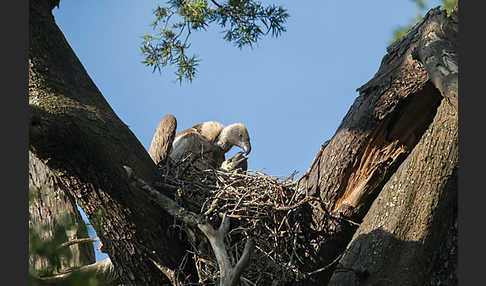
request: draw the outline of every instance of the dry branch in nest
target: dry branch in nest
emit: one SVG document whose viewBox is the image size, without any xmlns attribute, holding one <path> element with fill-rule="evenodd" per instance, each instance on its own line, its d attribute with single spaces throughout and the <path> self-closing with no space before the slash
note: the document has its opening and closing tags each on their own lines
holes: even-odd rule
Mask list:
<svg viewBox="0 0 486 286">
<path fill-rule="evenodd" d="M 180 163 L 159 165 L 161 180 L 160 184 L 174 192 L 174 199 L 179 205 L 192 212 L 204 215 L 213 226 L 219 226 L 224 215 L 231 218 L 229 233 L 226 237 L 226 246 L 233 265 L 238 261 L 248 240 L 253 239 L 255 247 L 248 266 L 241 276 L 242 285 L 266 285 L 278 280 L 280 284 L 297 281 L 306 277 L 303 266 L 313 259 L 318 250 L 312 248 L 313 242 L 327 234 L 313 231 L 311 215 L 316 206 L 322 211 L 322 205 L 307 196 L 305 192 L 300 193 L 294 189 L 293 174 L 289 177 L 270 176 L 262 172 L 250 170 L 246 172 L 238 171 L 228 172 L 205 167 L 204 158 L 187 158 Z M 200 283 L 208 285 L 216 284 L 219 276 L 217 263 L 208 241 L 199 231 L 186 225 L 180 229 L 185 229 L 192 248 L 191 254 L 196 265 Z"/>
</svg>

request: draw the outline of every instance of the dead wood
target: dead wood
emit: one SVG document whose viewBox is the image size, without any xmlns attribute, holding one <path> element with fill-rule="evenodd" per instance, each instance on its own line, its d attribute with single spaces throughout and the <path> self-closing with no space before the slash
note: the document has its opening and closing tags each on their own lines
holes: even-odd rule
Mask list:
<svg viewBox="0 0 486 286">
<path fill-rule="evenodd" d="M 457 23 L 454 13 L 449 18 L 444 11 L 433 9 L 426 16 L 423 21 L 417 28 L 418 45 L 416 49 L 419 61 L 423 63 L 434 85 L 440 93 L 442 99 L 432 122 L 411 153 L 385 185 L 363 220 L 362 224 L 354 235 L 329 285 L 426 285 L 431 279 L 431 273 L 442 242 L 455 220 L 457 199 L 458 135 L 457 96 L 457 58 L 455 54 Z"/>
<path fill-rule="evenodd" d="M 309 262 L 312 265 L 326 265 L 333 261 L 345 248 L 357 228 L 357 225 L 329 222 L 329 217 L 344 217 L 359 224 L 374 200 L 386 183 L 415 147 L 432 121 L 442 100 L 441 90 L 436 84 L 440 80 L 434 75 L 441 71 L 430 70 L 416 56 L 433 58 L 433 50 L 423 48 L 430 39 L 425 36 L 423 27 L 428 27 L 434 15 L 445 14 L 437 9 L 433 9 L 401 39 L 388 48 L 388 52 L 383 59 L 379 70 L 370 81 L 358 89 L 359 95 L 343 120 L 336 133 L 324 148 L 319 151 L 307 173 L 298 180 L 298 190 L 308 192 L 311 196 L 319 198 L 326 208 L 331 210 L 330 215 L 324 211 L 315 213 L 312 217 L 317 230 L 328 228 L 333 234 L 315 242 L 318 260 Z M 450 52 L 445 58 L 440 58 L 442 64 L 449 69 L 449 74 L 453 74 L 455 66 L 451 62 L 455 54 Z M 321 273 L 316 280 L 327 281 L 332 273 L 332 269 Z M 446 89 L 457 84 L 451 77 L 442 86 Z M 449 98 L 453 106 L 456 95 L 453 88 L 445 97 Z"/>
</svg>

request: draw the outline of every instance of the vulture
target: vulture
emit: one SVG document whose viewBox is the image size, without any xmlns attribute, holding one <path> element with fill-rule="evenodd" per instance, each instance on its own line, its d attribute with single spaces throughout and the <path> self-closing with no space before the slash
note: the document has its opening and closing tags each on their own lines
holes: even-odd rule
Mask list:
<svg viewBox="0 0 486 286">
<path fill-rule="evenodd" d="M 218 169 L 225 160 L 225 153 L 229 151 L 233 146 L 239 146 L 248 155 L 251 151 L 251 147 L 250 140 L 247 129 L 243 124 L 239 123 L 232 124 L 225 127 L 220 123 L 213 121 L 209 121 L 198 124 L 179 133 L 175 136 L 169 157 L 176 162 L 180 161 L 186 157 L 190 153 L 204 155 L 211 167 Z"/>
<path fill-rule="evenodd" d="M 238 152 L 232 157 L 226 160 L 221 164 L 220 169 L 221 169 L 228 172 L 231 171 L 240 169 L 239 170 L 244 172 L 247 171 L 247 159 L 244 155 L 243 157 L 243 152 Z"/>
<path fill-rule="evenodd" d="M 168 114 L 161 120 L 154 134 L 149 150 L 149 154 L 153 161 L 157 164 L 161 162 L 163 164 L 167 163 L 167 159 L 172 149 L 172 143 L 174 139 L 177 126 L 177 122 L 176 118 L 172 114 Z"/>
</svg>

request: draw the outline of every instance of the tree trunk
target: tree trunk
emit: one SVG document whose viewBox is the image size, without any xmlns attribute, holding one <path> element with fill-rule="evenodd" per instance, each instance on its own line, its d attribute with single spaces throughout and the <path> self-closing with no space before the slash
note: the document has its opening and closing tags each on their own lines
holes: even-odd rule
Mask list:
<svg viewBox="0 0 486 286">
<path fill-rule="evenodd" d="M 432 269 L 437 258 L 442 242 L 455 222 L 457 198 L 458 138 L 457 96 L 457 67 L 456 46 L 457 20 L 455 13 L 448 19 L 444 12 L 431 10 L 419 28 L 414 56 L 423 63 L 432 81 L 443 96 L 433 121 L 411 153 L 385 185 L 353 237 L 331 280 L 329 285 L 420 285 L 435 284 L 431 279 Z"/>
<path fill-rule="evenodd" d="M 125 284 L 148 285 L 160 285 L 168 281 L 151 260 L 171 269 L 178 269 L 185 254 L 186 246 L 180 239 L 180 233 L 175 233 L 170 227 L 174 220 L 167 213 L 154 206 L 143 193 L 137 193 L 129 187 L 123 165 L 129 166 L 145 181 L 152 182 L 157 174 L 156 166 L 140 143 L 126 125 L 118 118 L 89 77 L 54 21 L 51 11 L 55 2 L 34 0 L 30 2 L 29 20 L 30 32 L 29 63 L 29 102 L 31 125 L 29 129 L 30 150 L 35 158 L 45 164 L 81 207 L 94 227 L 117 270 L 121 279 Z M 191 273 L 191 269 L 186 269 L 186 273 Z"/>
<path fill-rule="evenodd" d="M 367 279 L 357 279 L 355 271 L 336 271 L 329 285 L 388 285 L 398 283 L 402 285 L 425 285 L 429 277 L 433 261 L 441 242 L 454 219 L 454 211 L 456 204 L 456 169 L 458 156 L 457 125 L 457 114 L 444 99 L 433 122 L 411 154 L 387 183 L 365 217 L 361 225 L 355 234 L 341 262 L 343 268 L 356 270 L 358 273 L 367 272 Z M 342 283 L 353 280 L 359 282 L 355 284 Z"/>
<path fill-rule="evenodd" d="M 446 18 L 445 13 L 434 9 L 405 36 L 390 47 L 376 75 L 359 90 L 359 95 L 331 140 L 320 149 L 307 172 L 297 182 L 297 190 L 319 200 L 309 200 L 314 207 L 311 227 L 319 234 L 309 242 L 315 249 L 299 267 L 305 272 L 312 272 L 309 282 L 326 284 L 330 281 L 334 285 L 354 285 L 354 280 L 374 284 L 394 282 L 407 285 L 428 281 L 432 268 L 441 237 L 451 225 L 454 216 L 457 157 L 457 70 L 455 50 L 456 17 Z M 176 232 L 169 231 L 174 218 L 153 205 L 144 193 L 130 188 L 123 166 L 127 165 L 146 182 L 151 183 L 157 174 L 155 165 L 136 138 L 115 114 L 84 70 L 54 21 L 48 1 L 30 1 L 29 104 L 31 112 L 30 149 L 35 157 L 45 164 L 83 209 L 94 226 L 125 284 L 160 285 L 168 281 L 154 264 L 177 270 L 184 256 L 186 247 Z M 409 267 L 400 274 L 392 276 L 397 267 Z M 192 264 L 187 262 L 185 272 L 193 274 Z M 421 271 L 415 278 L 409 275 L 419 266 Z M 334 263 L 347 247 L 338 267 Z M 397 193 L 395 186 L 405 191 Z"/>
<path fill-rule="evenodd" d="M 64 229 L 68 240 L 72 240 L 82 238 L 87 238 L 88 234 L 86 226 L 73 200 L 64 193 L 63 187 L 54 176 L 50 173 L 48 168 L 29 151 L 29 188 L 32 197 L 29 201 L 29 226 L 41 239 L 46 240 L 53 239 L 56 228 L 60 228 Z M 31 269 L 37 272 L 42 272 L 54 270 L 55 273 L 65 269 L 90 264 L 95 262 L 95 256 L 93 247 L 91 243 L 88 244 L 75 244 L 68 247 L 69 256 L 61 259 L 61 269 L 53 269 L 53 265 L 46 258 L 31 254 L 29 257 L 29 264 Z"/>
<path fill-rule="evenodd" d="M 298 189 L 321 199 L 322 207 L 313 214 L 313 224 L 316 230 L 326 234 L 311 242 L 315 245 L 316 255 L 306 264 L 315 268 L 332 264 L 344 250 L 375 199 L 392 176 L 399 176 L 397 168 L 402 165 L 411 152 L 423 148 L 416 144 L 432 131 L 433 125 L 429 126 L 433 120 L 448 120 L 451 131 L 450 135 L 454 136 L 453 122 L 458 119 L 442 109 L 447 108 L 457 108 L 457 65 L 454 65 L 455 57 L 455 35 L 447 39 L 448 47 L 445 55 L 439 50 L 425 49 L 425 42 L 432 35 L 442 29 L 448 30 L 449 35 L 453 34 L 455 22 L 454 17 L 446 19 L 446 13 L 433 8 L 420 23 L 413 27 L 409 33 L 389 47 L 378 72 L 370 81 L 358 90 L 360 94 L 348 112 L 332 139 L 321 147 L 309 169 L 298 181 Z M 313 281 L 325 285 L 336 267 L 327 267 L 325 271 L 320 271 Z M 452 159 L 447 162 L 447 177 L 444 182 L 448 182 L 456 175 L 450 171 L 457 166 L 452 154 Z M 437 144 L 443 144 L 441 137 L 446 133 L 434 132 L 431 136 L 436 136 Z M 451 150 L 436 150 L 436 155 L 446 158 Z M 433 196 L 426 198 L 437 213 L 443 210 L 433 204 Z M 442 58 L 446 58 L 446 68 L 434 68 Z M 435 162 L 429 161 L 423 168 L 434 169 Z M 433 25 L 437 17 L 442 19 L 442 25 Z M 441 182 L 436 181 L 436 188 L 442 189 Z M 426 232 L 443 231 L 428 228 Z M 448 213 L 442 213 L 441 216 L 450 217 Z M 407 214 L 408 210 L 404 207 L 403 214 Z M 454 205 L 455 201 L 451 200 L 449 206 Z M 447 76 L 439 76 L 444 72 Z M 452 139 L 452 144 L 458 143 Z M 414 185 L 416 191 L 418 185 Z"/>
</svg>

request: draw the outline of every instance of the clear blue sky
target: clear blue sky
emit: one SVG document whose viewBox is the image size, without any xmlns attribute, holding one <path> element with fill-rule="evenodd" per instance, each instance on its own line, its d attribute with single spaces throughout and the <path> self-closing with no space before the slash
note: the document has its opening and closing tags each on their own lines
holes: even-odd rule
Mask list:
<svg viewBox="0 0 486 286">
<path fill-rule="evenodd" d="M 395 27 L 409 23 L 418 14 L 415 5 L 410 0 L 386 1 L 323 1 L 269 0 L 260 2 L 284 5 L 290 15 L 285 33 L 279 38 L 264 38 L 254 49 L 246 48 L 241 50 L 223 40 L 219 27 L 210 28 L 207 32 L 192 33 L 192 49 L 202 60 L 197 78 L 191 83 L 178 84 L 171 68 L 160 74 L 141 64 L 143 58 L 139 48 L 142 34 L 152 32 L 150 24 L 153 20 L 152 10 L 159 2 L 162 6 L 166 1 L 93 0 L 73 1 L 61 0 L 59 9 L 53 10 L 56 22 L 90 76 L 117 114 L 130 128 L 147 150 L 158 123 L 163 116 L 170 113 L 178 119 L 178 132 L 202 121 L 218 121 L 225 125 L 241 121 L 247 126 L 253 148 L 248 160 L 249 169 L 262 170 L 270 175 L 287 176 L 297 169 L 299 176 L 305 172 L 322 143 L 331 138 L 357 95 L 356 89 L 371 79 L 378 69 Z M 428 8 L 439 6 L 441 1 L 429 1 Z M 239 151 L 235 146 L 229 155 Z M 97 259 L 103 258 L 97 251 Z"/>
</svg>

